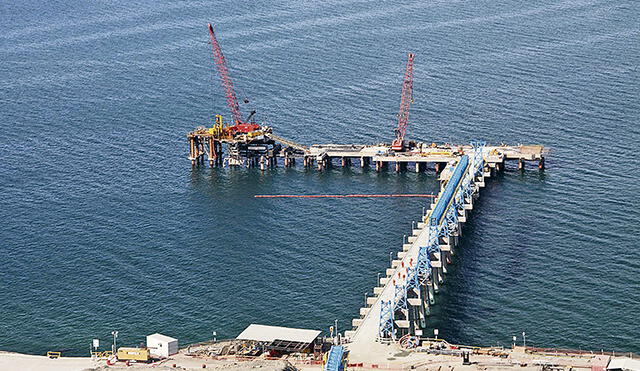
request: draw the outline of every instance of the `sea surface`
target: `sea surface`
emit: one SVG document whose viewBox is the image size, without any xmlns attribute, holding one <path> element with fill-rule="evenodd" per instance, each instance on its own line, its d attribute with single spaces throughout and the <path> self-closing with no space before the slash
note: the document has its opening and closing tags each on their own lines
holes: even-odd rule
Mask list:
<svg viewBox="0 0 640 371">
<path fill-rule="evenodd" d="M 435 174 L 363 172 L 358 166 L 321 172 L 279 168 L 271 170 L 190 168 L 186 133 L 199 125 L 211 125 L 217 112 L 230 117 L 208 43 L 207 22 L 213 22 L 230 69 L 245 114 L 252 109 L 281 136 L 303 143 L 378 143 L 392 140 L 407 52 L 415 52 L 414 98 L 407 137 L 424 142 L 467 143 L 471 141 L 542 144 L 552 149 L 544 173 L 531 165 L 523 174 L 512 167 L 487 183 L 465 232 L 462 246 L 429 324 L 450 342 L 483 345 L 510 345 L 512 336 L 526 332 L 527 345 L 640 352 L 640 160 L 640 3 L 634 0 L 316 1 L 153 1 L 149 0 L 45 1 L 24 0 L 0 2 L 0 349 L 40 354 L 55 349 L 84 356 L 95 337 L 108 349 L 112 330 L 119 330 L 118 344 L 136 345 L 154 331 L 176 337 L 183 343 L 234 337 L 251 322 L 326 330 L 337 319 L 340 330 L 346 329 L 383 271 L 427 202 L 417 199 L 254 199 L 255 194 L 378 193 L 431 193 L 438 188 Z"/>
</svg>

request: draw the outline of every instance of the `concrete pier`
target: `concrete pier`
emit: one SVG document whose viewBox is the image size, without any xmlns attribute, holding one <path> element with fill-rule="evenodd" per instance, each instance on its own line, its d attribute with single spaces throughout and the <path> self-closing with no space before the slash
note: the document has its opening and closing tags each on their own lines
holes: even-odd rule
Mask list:
<svg viewBox="0 0 640 371">
<path fill-rule="evenodd" d="M 444 166 L 440 175 L 441 189 L 439 194 L 419 221 L 412 224 L 412 232 L 385 273 L 380 279 L 379 286 L 373 288 L 374 296 L 367 298 L 367 306 L 360 309 L 360 316 L 352 321 L 353 330 L 345 331 L 345 336 L 351 341 L 350 348 L 367 347 L 376 342 L 383 342 L 398 339 L 404 335 L 421 335 L 431 312 L 431 308 L 436 302 L 436 295 L 445 281 L 448 266 L 454 262 L 455 252 L 467 215 L 473 208 L 473 199 L 477 196 L 486 176 L 490 174 L 483 155 L 487 148 L 478 145 L 470 156 L 464 155 Z"/>
<path fill-rule="evenodd" d="M 351 167 L 355 163 L 359 163 L 361 169 L 365 169 L 374 164 L 376 172 L 387 171 L 393 165 L 393 171 L 400 172 L 410 168 L 418 172 L 426 171 L 430 163 L 437 174 L 444 170 L 449 162 L 454 161 L 464 155 L 470 155 L 473 151 L 473 147 L 469 145 L 433 144 L 429 146 L 420 143 L 414 148 L 401 152 L 392 151 L 390 145 L 358 145 L 318 144 L 307 147 L 277 136 L 270 132 L 266 132 L 258 139 L 239 139 L 221 135 L 217 130 L 200 128 L 187 134 L 189 145 L 189 159 L 193 167 L 204 164 L 206 155 L 210 166 L 221 165 L 234 166 L 245 165 L 250 167 L 259 165 L 256 159 L 264 157 L 269 161 L 262 168 L 277 167 L 278 158 L 283 158 L 284 168 L 295 166 L 297 158 L 302 158 L 304 168 L 312 168 L 315 161 L 317 170 L 322 171 L 330 168 L 334 159 L 343 167 Z M 516 146 L 501 145 L 497 146 L 484 146 L 483 159 L 491 171 L 503 171 L 507 161 L 516 161 L 518 169 L 524 170 L 526 162 L 535 162 L 540 171 L 546 168 L 545 160 L 548 150 L 539 145 L 520 145 Z M 226 147 L 226 153 L 222 150 Z"/>
</svg>

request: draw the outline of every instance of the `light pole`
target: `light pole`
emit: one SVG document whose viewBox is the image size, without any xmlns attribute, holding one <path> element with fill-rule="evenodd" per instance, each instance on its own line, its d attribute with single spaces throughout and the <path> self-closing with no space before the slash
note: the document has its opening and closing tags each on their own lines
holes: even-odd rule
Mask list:
<svg viewBox="0 0 640 371">
<path fill-rule="evenodd" d="M 516 344 L 517 336 L 514 335 L 512 338 L 513 340 L 513 348 L 515 348 Z"/>
<path fill-rule="evenodd" d="M 334 322 L 334 327 L 335 335 L 334 344 L 338 345 L 338 321 L 336 318 Z"/>
<path fill-rule="evenodd" d="M 523 347 L 527 348 L 526 347 L 526 334 L 523 330 L 522 334 L 523 338 Z"/>
<path fill-rule="evenodd" d="M 365 300 L 364 303 L 365 309 L 368 306 L 367 301 L 368 296 L 368 292 L 367 291 L 364 295 Z"/>
<path fill-rule="evenodd" d="M 393 263 L 392 265 L 393 259 L 393 251 L 390 251 L 389 253 L 390 267 L 393 267 Z"/>
<path fill-rule="evenodd" d="M 439 331 L 438 329 L 434 329 L 434 332 L 435 340 L 438 340 Z"/>
<path fill-rule="evenodd" d="M 376 286 L 379 286 L 380 284 L 380 279 L 381 273 L 377 273 L 377 281 Z"/>
<path fill-rule="evenodd" d="M 116 340 L 118 336 L 118 331 L 112 331 L 112 333 L 111 333 L 113 337 L 112 352 L 115 356 L 116 353 Z"/>
<path fill-rule="evenodd" d="M 217 331 L 213 331 L 212 333 L 213 337 L 213 343 L 216 343 L 217 339 Z"/>
</svg>

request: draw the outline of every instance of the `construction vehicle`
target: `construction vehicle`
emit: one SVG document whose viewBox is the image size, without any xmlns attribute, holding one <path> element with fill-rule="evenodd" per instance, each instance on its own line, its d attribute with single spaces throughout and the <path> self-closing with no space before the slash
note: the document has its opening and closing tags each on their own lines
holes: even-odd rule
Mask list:
<svg viewBox="0 0 640 371">
<path fill-rule="evenodd" d="M 126 361 L 147 362 L 150 360 L 150 352 L 148 348 L 119 347 L 117 353 L 117 359 L 120 361 Z"/>
<path fill-rule="evenodd" d="M 406 147 L 405 138 L 409 116 L 410 105 L 413 101 L 413 93 L 412 89 L 413 75 L 413 66 L 414 54 L 409 52 L 402 88 L 400 108 L 398 115 L 398 122 L 397 126 L 394 130 L 395 138 L 392 143 L 391 149 L 399 152 L 404 151 Z"/>
<path fill-rule="evenodd" d="M 59 351 L 48 351 L 47 353 L 47 357 L 51 359 L 56 359 L 61 357 L 61 352 Z"/>
<path fill-rule="evenodd" d="M 252 132 L 261 130 L 261 126 L 253 121 L 251 121 L 256 111 L 252 111 L 245 121 L 243 120 L 232 80 L 229 73 L 223 53 L 215 35 L 212 24 L 210 22 L 208 26 L 212 47 L 214 60 L 218 70 L 225 93 L 227 104 L 231 112 L 233 120 L 233 125 L 221 128 L 232 136 L 239 134 L 247 134 Z M 221 125 L 222 117 L 219 115 L 216 116 L 216 126 Z M 218 117 L 220 118 L 218 122 Z"/>
</svg>

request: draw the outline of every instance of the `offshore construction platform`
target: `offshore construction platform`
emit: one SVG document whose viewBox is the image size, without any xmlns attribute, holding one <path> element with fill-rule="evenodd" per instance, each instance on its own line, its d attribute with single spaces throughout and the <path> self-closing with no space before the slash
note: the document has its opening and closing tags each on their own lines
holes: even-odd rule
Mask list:
<svg viewBox="0 0 640 371">
<path fill-rule="evenodd" d="M 305 168 L 317 167 L 320 171 L 339 164 L 344 167 L 352 166 L 354 161 L 363 169 L 374 167 L 376 171 L 383 171 L 392 165 L 397 173 L 412 167 L 417 172 L 425 171 L 431 166 L 439 176 L 440 190 L 427 209 L 413 224 L 411 236 L 406 236 L 400 249 L 366 303 L 352 323 L 353 329 L 344 333 L 353 355 L 370 347 L 373 342 L 408 341 L 420 337 L 444 280 L 447 268 L 452 263 L 464 225 L 487 178 L 504 170 L 508 162 L 517 162 L 517 169 L 524 170 L 526 162 L 534 162 L 540 171 L 544 170 L 548 150 L 540 145 L 488 145 L 482 141 L 459 145 L 449 144 L 423 143 L 405 140 L 413 91 L 413 71 L 414 55 L 409 52 L 403 81 L 399 114 L 393 141 L 388 144 L 368 145 L 346 144 L 316 144 L 308 147 L 274 135 L 271 127 L 253 122 L 255 111 L 251 112 L 247 119 L 243 119 L 225 60 L 211 24 L 208 24 L 215 63 L 219 73 L 233 120 L 232 124 L 224 123 L 222 116 L 217 115 L 213 127 L 200 127 L 187 134 L 190 148 L 189 157 L 193 167 L 209 162 L 210 166 L 258 167 L 262 170 L 277 166 L 292 167 L 300 158 Z"/>
<path fill-rule="evenodd" d="M 414 55 L 409 52 L 402 88 L 401 100 L 397 126 L 394 130 L 395 137 L 390 144 L 370 145 L 346 144 L 320 144 L 305 146 L 275 135 L 272 127 L 254 122 L 255 111 L 251 112 L 246 119 L 243 118 L 230 74 L 223 53 L 210 23 L 208 27 L 215 62 L 225 93 L 227 104 L 231 112 L 232 123 L 224 123 L 222 115 L 216 115 L 214 124 L 210 127 L 201 126 L 187 134 L 189 145 L 189 159 L 194 167 L 209 162 L 210 166 L 258 167 L 262 170 L 279 166 L 280 161 L 284 167 L 293 167 L 300 158 L 304 166 L 308 168 L 316 165 L 319 170 L 328 169 L 337 161 L 343 166 L 351 166 L 355 160 L 363 168 L 375 166 L 376 171 L 381 171 L 393 164 L 397 173 L 413 165 L 416 172 L 425 171 L 431 163 L 436 172 L 443 170 L 446 164 L 470 153 L 472 146 L 447 144 L 425 143 L 405 140 L 413 89 L 413 67 Z M 540 169 L 544 169 L 547 150 L 540 145 L 513 145 L 484 146 L 484 157 L 490 168 L 500 171 L 505 167 L 507 161 L 517 161 L 519 169 L 524 169 L 526 161 L 535 161 Z"/>
</svg>

